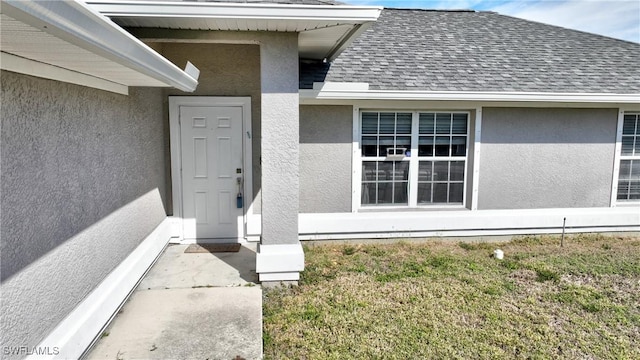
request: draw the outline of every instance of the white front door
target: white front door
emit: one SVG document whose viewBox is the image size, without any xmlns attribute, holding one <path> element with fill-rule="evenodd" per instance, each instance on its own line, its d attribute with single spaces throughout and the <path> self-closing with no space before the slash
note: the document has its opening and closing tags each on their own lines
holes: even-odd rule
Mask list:
<svg viewBox="0 0 640 360">
<path fill-rule="evenodd" d="M 245 199 L 239 201 L 238 197 L 243 197 L 244 176 L 243 159 L 243 108 L 239 106 L 183 106 L 179 106 L 182 174 L 182 203 L 183 233 L 185 239 L 219 239 L 224 238 L 235 239 L 243 237 L 243 206 Z"/>
</svg>

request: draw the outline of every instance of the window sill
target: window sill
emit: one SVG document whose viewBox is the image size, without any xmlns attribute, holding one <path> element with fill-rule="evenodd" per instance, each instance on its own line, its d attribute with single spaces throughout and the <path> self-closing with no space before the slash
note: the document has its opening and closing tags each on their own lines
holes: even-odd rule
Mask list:
<svg viewBox="0 0 640 360">
<path fill-rule="evenodd" d="M 464 210 L 471 211 L 470 209 L 462 205 L 454 205 L 448 206 L 435 206 L 403 207 L 380 206 L 362 207 L 358 208 L 357 212 L 365 213 L 384 212 L 422 212 L 445 211 L 459 211 Z"/>
<path fill-rule="evenodd" d="M 625 201 L 618 201 L 615 203 L 615 207 L 635 207 L 640 206 L 640 200 L 627 200 Z"/>
</svg>

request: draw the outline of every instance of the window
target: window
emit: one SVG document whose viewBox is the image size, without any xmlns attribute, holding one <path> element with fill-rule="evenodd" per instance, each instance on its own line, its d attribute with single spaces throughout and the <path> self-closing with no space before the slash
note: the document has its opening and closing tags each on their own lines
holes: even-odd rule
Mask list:
<svg viewBox="0 0 640 360">
<path fill-rule="evenodd" d="M 411 154 L 412 113 L 366 112 L 362 114 L 362 183 L 361 201 L 363 205 L 408 205 L 409 160 L 405 156 Z M 398 161 L 393 161 L 394 158 L 399 158 Z"/>
<path fill-rule="evenodd" d="M 361 202 L 362 206 L 417 206 L 440 205 L 463 205 L 465 197 L 464 191 L 466 178 L 469 112 L 372 112 L 366 111 L 361 113 L 361 145 L 362 183 Z"/>
<path fill-rule="evenodd" d="M 467 140 L 467 113 L 419 113 L 419 125 L 418 156 L 419 160 L 418 177 L 418 204 L 463 204 L 464 177 L 466 160 Z"/>
<path fill-rule="evenodd" d="M 621 144 L 620 170 L 619 174 L 617 200 L 622 201 L 636 201 L 640 200 L 640 113 L 625 113 L 623 119 L 623 124 Z"/>
</svg>

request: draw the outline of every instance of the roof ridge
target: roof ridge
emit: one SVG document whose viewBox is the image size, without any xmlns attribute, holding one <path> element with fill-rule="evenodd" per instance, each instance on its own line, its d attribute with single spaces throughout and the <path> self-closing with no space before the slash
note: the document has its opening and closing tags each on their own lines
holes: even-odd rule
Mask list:
<svg viewBox="0 0 640 360">
<path fill-rule="evenodd" d="M 632 41 L 616 38 L 609 36 L 590 32 L 583 30 L 571 28 L 566 27 L 558 25 L 546 23 L 534 20 L 527 19 L 521 18 L 514 16 L 500 13 L 491 11 L 486 13 L 489 13 L 521 21 L 533 23 L 556 28 L 566 31 L 576 32 L 593 36 L 597 36 L 606 39 L 619 41 L 636 45 L 640 45 L 640 43 Z"/>
<path fill-rule="evenodd" d="M 469 12 L 474 13 L 479 11 L 471 9 L 433 9 L 411 8 L 406 8 L 388 7 L 384 7 L 384 10 L 394 10 L 409 11 L 407 10 L 413 11 L 434 12 Z"/>
</svg>

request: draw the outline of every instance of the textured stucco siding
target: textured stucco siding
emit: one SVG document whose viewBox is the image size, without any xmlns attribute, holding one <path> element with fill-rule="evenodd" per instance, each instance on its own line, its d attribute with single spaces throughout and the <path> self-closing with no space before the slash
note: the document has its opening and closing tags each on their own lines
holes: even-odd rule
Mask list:
<svg viewBox="0 0 640 360">
<path fill-rule="evenodd" d="M 483 113 L 478 209 L 522 209 L 545 208 L 608 207 L 610 201 L 615 149 L 617 118 L 617 109 L 545 109 L 523 108 L 484 108 Z"/>
<path fill-rule="evenodd" d="M 260 213 L 261 165 L 260 167 L 261 121 L 260 51 L 259 45 L 188 43 L 154 43 L 154 47 L 168 59 L 179 66 L 184 67 L 188 60 L 200 69 L 199 83 L 197 89 L 192 93 L 185 93 L 175 89 L 168 89 L 164 91 L 164 95 L 207 96 L 250 96 L 252 113 L 252 164 L 253 180 L 254 212 Z M 170 150 L 168 131 L 168 107 L 167 100 L 165 96 L 165 111 L 167 138 L 166 148 L 167 164 L 170 163 Z M 171 184 L 170 167 L 167 166 L 167 196 L 171 204 Z"/>
<path fill-rule="evenodd" d="M 125 96 L 94 89 L 2 71 L 1 86 L 1 215 L 1 288 L 2 306 L 0 326 L 3 346 L 35 346 L 147 236 L 166 216 L 164 205 L 165 171 L 162 93 L 159 89 L 130 89 L 130 96 Z"/>
<path fill-rule="evenodd" d="M 351 212 L 352 135 L 353 111 L 352 106 L 300 106 L 300 213 L 318 213 Z"/>
<path fill-rule="evenodd" d="M 261 150 L 262 177 L 261 187 L 262 209 L 261 218 L 262 232 L 261 245 L 298 244 L 299 182 L 299 105 L 298 82 L 298 41 L 297 34 L 289 33 L 278 33 L 261 41 L 261 116 Z M 258 268 L 263 280 L 262 271 Z"/>
</svg>

